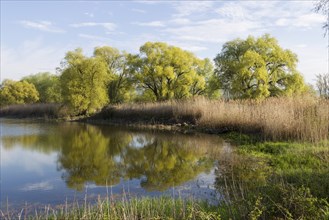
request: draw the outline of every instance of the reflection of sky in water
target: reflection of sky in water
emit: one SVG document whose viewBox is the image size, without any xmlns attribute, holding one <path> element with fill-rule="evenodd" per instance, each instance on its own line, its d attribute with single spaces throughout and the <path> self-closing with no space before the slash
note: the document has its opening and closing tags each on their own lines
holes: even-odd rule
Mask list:
<svg viewBox="0 0 329 220">
<path fill-rule="evenodd" d="M 41 182 L 29 184 L 24 185 L 23 187 L 18 190 L 25 191 L 35 191 L 46 190 L 50 190 L 54 189 L 54 188 L 53 184 L 49 181 L 45 181 Z"/>
<path fill-rule="evenodd" d="M 106 196 L 108 192 L 112 194 L 122 195 L 122 193 L 127 193 L 132 196 L 156 196 L 161 194 L 186 197 L 193 196 L 197 198 L 203 198 L 210 199 L 209 195 L 213 194 L 213 185 L 215 177 L 213 169 L 209 174 L 200 173 L 194 180 L 188 181 L 180 186 L 172 187 L 162 192 L 152 191 L 149 192 L 141 187 L 141 179 L 125 179 L 121 178 L 119 184 L 111 186 L 98 186 L 92 182 L 85 182 L 85 190 L 79 191 L 68 188 L 62 177 L 64 170 L 59 170 L 58 157 L 62 150 L 56 149 L 46 153 L 41 152 L 36 149 L 24 148 L 18 143 L 13 144 L 10 148 L 4 148 L 2 140 L 1 145 L 1 209 L 3 208 L 7 198 L 12 207 L 22 207 L 26 203 L 39 205 L 46 204 L 64 204 L 66 200 L 70 202 L 84 199 L 86 192 L 91 202 L 98 195 Z M 16 124 L 12 122 L 9 124 L 0 121 L 1 133 L 1 137 L 35 134 L 41 133 L 45 134 L 49 126 L 46 124 L 32 124 L 31 126 L 25 123 Z M 155 141 L 155 138 L 149 135 L 139 134 L 134 134 L 128 145 L 136 149 L 139 149 Z M 113 157 L 115 162 L 121 162 L 122 158 L 118 154 Z"/>
<path fill-rule="evenodd" d="M 135 148 L 142 148 L 146 145 L 151 143 L 155 140 L 153 138 L 149 139 L 147 139 L 145 135 L 134 135 L 132 139 L 131 143 L 129 143 L 129 145 L 134 147 Z"/>
<path fill-rule="evenodd" d="M 11 150 L 6 149 L 2 149 L 1 162 L 2 169 L 11 170 L 19 169 L 17 170 L 28 172 L 35 175 L 42 176 L 53 167 L 54 164 L 56 163 L 57 153 L 45 154 L 39 152 L 26 150 L 20 148 L 16 144 Z"/>
</svg>

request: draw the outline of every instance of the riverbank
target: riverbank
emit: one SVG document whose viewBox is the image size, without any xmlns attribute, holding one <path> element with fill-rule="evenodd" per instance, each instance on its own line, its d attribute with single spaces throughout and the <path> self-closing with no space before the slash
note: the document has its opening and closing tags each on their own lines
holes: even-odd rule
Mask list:
<svg viewBox="0 0 329 220">
<path fill-rule="evenodd" d="M 216 169 L 216 179 L 214 186 L 221 196 L 218 200 L 218 204 L 212 205 L 192 197 L 185 199 L 169 197 L 156 197 L 150 198 L 125 196 L 121 199 L 114 200 L 110 197 L 95 199 L 93 204 L 83 200 L 79 203 L 69 204 L 65 203 L 54 207 L 48 205 L 41 209 L 29 211 L 28 219 L 140 219 L 245 219 L 329 219 L 329 213 L 329 163 L 329 141 L 314 144 L 298 142 L 278 142 L 262 141 L 256 136 L 250 136 L 237 133 L 229 133 L 224 135 L 225 139 L 229 140 L 237 146 L 232 153 L 228 151 L 218 156 L 218 163 Z M 8 220 L 18 218 L 23 220 L 26 210 L 22 209 L 19 213 L 6 212 L 4 206 L 0 214 L 2 219 Z"/>
<path fill-rule="evenodd" d="M 328 139 L 329 135 L 329 100 L 318 99 L 313 97 L 299 97 L 293 98 L 285 97 L 283 98 L 270 98 L 263 101 L 247 100 L 233 100 L 229 101 L 219 100 L 210 100 L 202 98 L 182 101 L 172 101 L 156 103 L 128 104 L 115 105 L 106 107 L 101 112 L 83 120 L 90 122 L 101 122 L 106 123 L 155 126 L 160 125 L 163 127 L 168 126 L 174 129 L 195 130 L 207 133 L 220 134 L 234 131 L 249 134 L 256 134 L 267 140 L 291 140 L 315 142 Z"/>
<path fill-rule="evenodd" d="M 143 198 L 136 198 L 130 199 L 124 198 L 120 201 L 113 201 L 108 197 L 103 199 L 99 198 L 96 204 L 89 204 L 85 203 L 68 205 L 69 204 L 64 204 L 58 208 L 47 206 L 42 210 L 35 211 L 34 214 L 25 216 L 25 210 L 15 216 L 1 211 L 0 214 L 1 219 L 7 220 L 14 219 L 18 216 L 18 219 L 44 219 L 48 220 L 57 219 L 69 220 L 74 219 L 86 219 L 90 220 L 111 219 L 125 219 L 129 220 L 138 219 L 187 219 L 204 220 L 202 219 L 220 220 L 221 218 L 216 206 L 212 206 L 204 202 L 191 199 L 191 200 L 174 199 L 169 197 Z"/>
<path fill-rule="evenodd" d="M 329 139 L 329 100 L 321 99 L 313 97 L 282 97 L 280 98 L 269 98 L 263 101 L 247 100 L 210 100 L 203 98 L 199 98 L 187 100 L 173 101 L 150 103 L 138 103 L 111 105 L 104 108 L 99 112 L 89 116 L 69 116 L 68 109 L 56 104 L 46 104 L 20 105 L 5 107 L 0 110 L 0 117 L 5 117 L 28 118 L 33 117 L 57 120 L 78 121 L 91 123 L 116 124 L 186 132 L 193 131 L 215 134 L 220 134 L 234 131 L 247 134 L 256 134 L 260 136 L 265 140 L 274 140 L 272 141 L 289 140 L 316 142 Z"/>
<path fill-rule="evenodd" d="M 257 213 L 258 219 L 329 219 L 329 144 L 328 140 L 316 143 L 300 142 L 276 142 L 260 140 L 258 136 L 250 136 L 237 133 L 229 133 L 223 137 L 229 140 L 237 146 L 235 150 L 236 153 L 228 156 L 222 155 L 218 158 L 219 162 L 218 171 L 221 175 L 216 180 L 217 189 L 222 192 L 225 200 L 229 201 L 228 214 L 232 219 L 239 219 L 252 213 Z"/>
<path fill-rule="evenodd" d="M 212 157 L 216 155 L 216 180 L 213 186 L 221 196 L 218 200 L 218 205 L 212 206 L 203 201 L 197 201 L 188 197 L 180 207 L 174 208 L 180 203 L 172 198 L 166 198 L 174 202 L 163 201 L 161 197 L 151 199 L 147 198 L 135 198 L 125 201 L 124 206 L 118 201 L 109 204 L 107 198 L 88 204 L 82 202 L 78 204 L 63 204 L 55 207 L 45 206 L 44 210 L 30 211 L 30 219 L 125 219 L 138 218 L 142 216 L 146 219 L 165 218 L 184 219 L 217 219 L 219 215 L 223 219 L 329 219 L 329 181 L 329 142 L 324 140 L 315 143 L 298 141 L 276 141 L 264 140 L 260 135 L 246 135 L 239 132 L 230 132 L 220 135 L 235 146 L 230 150 L 223 151 L 218 155 L 211 153 Z M 91 158 L 87 155 L 95 155 L 93 150 L 100 153 L 96 155 L 106 155 L 108 143 L 101 138 L 109 138 L 108 134 L 118 137 L 113 131 L 108 133 L 97 132 L 97 126 L 80 124 L 64 123 L 70 125 L 81 125 L 86 133 L 75 132 L 77 142 L 86 147 L 78 148 L 78 152 L 84 155 L 82 162 L 85 168 L 98 166 L 87 166 L 85 158 Z M 14 219 L 20 214 L 10 215 L 2 205 L 3 219 Z M 186 146 L 201 150 L 202 143 L 193 141 Z M 172 140 L 173 149 L 177 149 L 176 140 L 174 134 L 168 133 L 168 138 Z M 68 149 L 74 145 L 66 137 L 65 142 L 63 149 Z M 88 159 L 87 162 L 100 161 L 103 166 L 107 164 L 104 160 L 96 159 Z M 49 140 L 52 144 L 55 140 L 42 138 L 42 144 L 50 146 L 45 140 Z M 104 144 L 104 151 L 96 151 L 101 144 Z M 64 155 L 70 158 L 76 158 L 67 151 Z M 188 141 L 194 135 L 185 135 Z M 56 139 L 61 136 L 51 132 Z M 164 214 L 160 211 L 164 209 L 170 210 Z M 34 144 L 24 137 L 23 141 Z M 165 208 L 165 204 L 169 204 L 172 208 Z M 179 161 L 186 161 L 181 155 Z M 66 134 L 67 130 L 57 129 Z M 178 166 L 173 166 L 178 170 L 183 170 Z M 108 214 L 109 206 L 113 211 Z M 160 161 L 153 155 L 154 161 Z M 152 206 L 144 200 L 151 201 Z M 158 212 L 153 212 L 149 210 L 161 210 Z M 186 205 L 193 203 L 195 207 Z M 137 161 L 132 156 L 131 161 Z M 144 214 L 145 209 L 149 215 Z M 160 142 L 156 141 L 158 147 Z M 151 150 L 155 146 L 150 146 Z M 199 163 L 196 167 L 200 167 Z"/>
</svg>

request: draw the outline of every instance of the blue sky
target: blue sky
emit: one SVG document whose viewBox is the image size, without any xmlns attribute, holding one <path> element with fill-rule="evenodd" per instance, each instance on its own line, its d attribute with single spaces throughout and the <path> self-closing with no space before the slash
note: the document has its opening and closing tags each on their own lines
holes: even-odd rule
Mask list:
<svg viewBox="0 0 329 220">
<path fill-rule="evenodd" d="M 133 53 L 137 53 L 141 45 L 148 41 L 162 41 L 193 52 L 199 57 L 213 59 L 221 50 L 223 43 L 236 38 L 245 38 L 249 35 L 258 36 L 268 33 L 277 38 L 282 47 L 291 50 L 297 54 L 299 59 L 298 69 L 304 76 L 307 82 L 314 83 L 315 74 L 328 72 L 328 34 L 325 38 L 322 26 L 326 19 L 324 15 L 314 13 L 312 9 L 314 5 L 314 1 L 150 1 L 8 1 L 1 1 L 1 80 L 9 78 L 17 80 L 24 76 L 34 73 L 48 71 L 54 73 L 67 51 L 82 47 L 86 55 L 91 55 L 94 47 L 107 45 Z"/>
</svg>

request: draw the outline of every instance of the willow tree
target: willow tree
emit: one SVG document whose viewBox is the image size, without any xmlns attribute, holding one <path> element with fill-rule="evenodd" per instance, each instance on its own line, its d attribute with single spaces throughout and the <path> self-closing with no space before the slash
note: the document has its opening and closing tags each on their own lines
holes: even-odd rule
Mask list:
<svg viewBox="0 0 329 220">
<path fill-rule="evenodd" d="M 92 58 L 85 57 L 82 53 L 82 49 L 76 49 L 75 51 L 71 51 L 66 54 L 65 59 L 63 64 L 64 66 L 60 78 L 62 90 L 62 94 L 64 103 L 68 105 L 72 109 L 74 114 L 88 114 L 92 113 L 101 108 L 108 103 L 107 89 L 106 86 L 110 79 L 107 73 L 106 67 L 104 63 L 101 59 L 92 57 Z"/>
<path fill-rule="evenodd" d="M 21 79 L 33 84 L 35 86 L 39 93 L 40 98 L 39 102 L 50 103 L 60 103 L 61 101 L 61 96 L 59 80 L 59 76 L 52 74 L 48 72 L 43 72 L 31 75 L 30 75 L 23 78 Z"/>
<path fill-rule="evenodd" d="M 20 81 L 4 80 L 0 87 L 0 105 L 21 104 L 25 104 L 37 102 L 39 99 L 39 94 L 34 85 L 26 81 Z"/>
<path fill-rule="evenodd" d="M 133 85 L 130 68 L 129 67 L 129 59 L 130 55 L 124 52 L 120 52 L 118 49 L 107 46 L 101 47 L 96 47 L 94 51 L 94 56 L 99 58 L 106 64 L 108 76 L 112 77 L 111 81 L 108 85 L 108 95 L 111 103 L 118 103 L 128 101 L 131 99 L 133 91 Z"/>
<path fill-rule="evenodd" d="M 197 58 L 191 53 L 174 46 L 170 46 L 165 43 L 159 42 L 151 43 L 153 42 L 146 42 L 140 49 L 140 54 L 133 59 L 132 60 L 134 67 L 134 77 L 139 87 L 144 93 L 148 94 L 151 92 L 155 100 L 160 101 L 175 98 L 183 98 L 198 94 L 205 89 L 205 79 L 198 69 L 198 68 L 202 68 L 203 61 Z"/>
<path fill-rule="evenodd" d="M 289 50 L 280 47 L 276 39 L 268 35 L 264 35 L 256 39 L 250 36 L 245 40 L 238 39 L 225 43 L 221 51 L 214 60 L 215 62 L 215 72 L 222 88 L 227 96 L 234 98 L 264 98 L 272 96 L 288 95 L 305 92 L 307 89 L 302 76 L 296 69 L 297 60 L 297 55 Z"/>
</svg>

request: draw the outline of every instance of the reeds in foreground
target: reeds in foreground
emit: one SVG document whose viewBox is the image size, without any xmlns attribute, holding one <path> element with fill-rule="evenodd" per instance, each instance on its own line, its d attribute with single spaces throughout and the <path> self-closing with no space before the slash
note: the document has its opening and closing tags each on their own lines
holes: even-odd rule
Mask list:
<svg viewBox="0 0 329 220">
<path fill-rule="evenodd" d="M 129 200 L 125 199 L 121 201 L 112 201 L 108 198 L 104 199 L 99 198 L 96 204 L 79 204 L 77 203 L 72 205 L 64 204 L 56 208 L 49 206 L 45 206 L 44 209 L 36 210 L 27 216 L 24 209 L 19 213 L 14 215 L 0 210 L 0 217 L 5 220 L 18 219 L 29 219 L 36 220 L 43 219 L 47 220 L 53 219 L 70 220 L 74 219 L 97 220 L 108 220 L 113 219 L 117 220 L 158 219 L 204 219 L 215 220 L 220 219 L 220 215 L 214 210 L 215 208 L 204 203 L 196 201 L 190 200 L 175 199 L 168 197 L 149 198 L 145 197 L 146 198 L 134 198 Z"/>
</svg>

